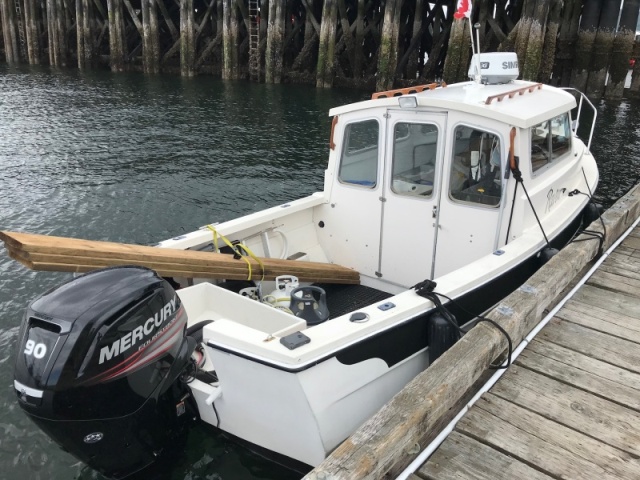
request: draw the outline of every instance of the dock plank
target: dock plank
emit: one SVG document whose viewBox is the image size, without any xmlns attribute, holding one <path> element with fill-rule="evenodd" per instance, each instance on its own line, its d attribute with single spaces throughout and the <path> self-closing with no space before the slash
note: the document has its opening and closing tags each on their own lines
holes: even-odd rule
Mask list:
<svg viewBox="0 0 640 480">
<path fill-rule="evenodd" d="M 457 424 L 457 430 L 528 465 L 534 465 L 553 477 L 570 478 L 578 478 L 586 480 L 618 480 L 623 477 L 611 468 L 608 461 L 606 469 L 597 463 L 595 458 L 581 448 L 580 441 L 590 438 L 583 435 L 578 435 L 569 429 L 494 396 L 495 403 L 491 403 L 491 399 L 488 395 Z M 503 475 L 494 477 L 498 479 L 507 479 L 514 478 Z M 571 448 L 578 449 L 580 453 L 574 453 Z M 559 443 L 558 439 L 565 440 Z"/>
<path fill-rule="evenodd" d="M 625 294 L 635 296 L 640 292 L 640 280 L 618 274 L 611 273 L 598 269 L 588 281 L 587 283 L 607 290 Z"/>
<path fill-rule="evenodd" d="M 460 433 L 454 431 L 432 456 L 430 460 L 417 471 L 418 475 L 429 480 L 458 480 L 462 479 L 477 480 L 495 480 L 500 478 L 538 480 L 549 480 L 553 478 L 532 468 L 525 464 L 515 459 Z"/>
<path fill-rule="evenodd" d="M 597 359 L 635 372 L 640 373 L 640 349 L 637 343 L 610 335 L 570 322 L 560 320 L 556 316 L 539 334 L 539 339 L 548 341 L 565 347 Z"/>
<path fill-rule="evenodd" d="M 590 394 L 570 385 L 550 378 L 517 365 L 512 365 L 510 369 L 492 389 L 493 394 L 572 429 L 636 456 L 640 455 L 640 431 L 632 427 L 640 424 L 640 413 L 612 402 Z"/>
<path fill-rule="evenodd" d="M 626 238 L 622 243 L 623 246 L 637 250 L 640 250 L 640 237 L 639 237 L 632 234 L 626 237 Z"/>
<path fill-rule="evenodd" d="M 610 255 L 604 263 L 600 266 L 599 270 L 606 271 L 631 278 L 640 279 L 640 259 L 636 259 L 632 257 Z"/>
<path fill-rule="evenodd" d="M 547 342 L 535 341 L 518 356 L 516 364 L 563 382 L 640 412 L 640 375 L 604 362 L 591 358 L 587 356 Z M 624 380 L 630 382 L 633 386 L 623 383 Z"/>
<path fill-rule="evenodd" d="M 638 302 L 637 296 L 631 296 L 601 289 L 597 287 L 586 284 L 581 287 L 573 297 L 574 301 L 603 308 L 615 313 L 618 313 L 640 319 L 640 302 Z"/>
<path fill-rule="evenodd" d="M 578 464 L 585 465 L 588 477 L 590 471 L 603 472 L 602 479 L 613 474 L 613 478 L 622 478 L 635 479 L 640 468 L 640 459 L 629 453 L 603 443 L 597 440 L 505 400 L 492 394 L 488 393 L 479 400 L 472 410 L 484 411 L 491 415 L 499 421 L 509 425 L 525 438 L 533 437 L 534 442 L 544 441 L 547 445 L 542 448 L 556 450 L 562 455 L 568 458 L 575 470 L 563 474 L 561 478 L 583 478 L 581 470 L 577 469 Z M 515 454 L 515 448 L 505 444 L 504 451 Z M 548 471 L 552 471 L 543 456 L 540 463 Z M 477 432 L 489 443 L 490 433 Z M 469 430 L 466 422 L 461 422 L 458 428 Z M 536 452 L 529 452 L 524 451 L 529 459 Z M 526 443 L 516 448 L 526 449 Z M 522 438 L 513 441 L 523 444 Z M 499 439 L 495 441 L 505 443 Z M 589 464 L 597 466 L 592 468 Z M 565 467 L 560 463 L 561 468 Z M 553 472 L 558 474 L 557 470 Z"/>
<path fill-rule="evenodd" d="M 556 313 L 556 317 L 565 320 L 617 337 L 638 343 L 640 343 L 640 320 L 621 314 L 615 314 L 599 307 L 583 305 L 576 302 L 567 302 L 563 309 Z"/>
</svg>

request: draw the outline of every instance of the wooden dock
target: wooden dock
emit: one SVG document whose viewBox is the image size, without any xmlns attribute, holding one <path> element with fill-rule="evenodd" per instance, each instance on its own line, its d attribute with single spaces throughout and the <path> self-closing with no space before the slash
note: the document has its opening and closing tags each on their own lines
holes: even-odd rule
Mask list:
<svg viewBox="0 0 640 480">
<path fill-rule="evenodd" d="M 640 479 L 640 226 L 633 231 L 540 332 L 489 392 L 485 393 L 457 424 L 454 430 L 423 466 L 415 472 L 415 478 L 439 480 L 468 478 L 497 480 L 518 478 L 535 479 Z"/>
<path fill-rule="evenodd" d="M 640 216 L 640 184 L 604 213 L 601 222 L 594 222 L 588 229 L 605 233 L 602 248 L 605 253 L 596 262 L 599 246 L 593 237 L 580 236 L 486 315 L 504 328 L 521 354 L 489 392 L 485 394 L 462 416 L 495 372 L 489 366 L 505 357 L 507 342 L 497 329 L 485 322 L 478 324 L 410 383 L 304 478 L 308 480 L 409 479 L 566 479 L 640 478 L 640 229 L 637 220 Z M 568 291 L 575 292 L 565 303 L 558 302 Z M 534 338 L 542 320 L 551 320 Z M 586 270 L 594 274 L 582 283 Z"/>
</svg>

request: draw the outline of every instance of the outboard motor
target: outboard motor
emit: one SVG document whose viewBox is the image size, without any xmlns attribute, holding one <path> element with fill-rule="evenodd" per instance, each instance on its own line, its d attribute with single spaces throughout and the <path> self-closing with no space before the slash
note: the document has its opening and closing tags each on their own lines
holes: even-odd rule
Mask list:
<svg viewBox="0 0 640 480">
<path fill-rule="evenodd" d="M 14 376 L 14 384 L 20 406 L 37 425 L 65 450 L 108 477 L 123 478 L 152 464 L 169 444 L 184 433 L 193 416 L 189 389 L 180 378 L 189 364 L 195 341 L 185 335 L 187 316 L 178 296 L 168 282 L 151 270 L 141 267 L 115 267 L 95 271 L 76 278 L 43 294 L 29 305 L 21 326 Z"/>
</svg>

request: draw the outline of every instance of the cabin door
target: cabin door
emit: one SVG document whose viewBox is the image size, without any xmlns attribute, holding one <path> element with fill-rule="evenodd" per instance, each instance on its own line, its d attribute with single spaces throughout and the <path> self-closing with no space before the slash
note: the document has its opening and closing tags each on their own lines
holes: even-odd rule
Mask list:
<svg viewBox="0 0 640 480">
<path fill-rule="evenodd" d="M 496 250 L 498 243 L 498 234 L 501 215 L 504 211 L 504 174 L 508 141 L 508 131 L 504 125 L 487 119 L 473 123 L 467 123 L 470 117 L 453 112 L 449 116 L 449 129 L 447 150 L 437 215 L 438 222 L 434 270 L 434 279 L 467 265 Z"/>
<path fill-rule="evenodd" d="M 442 164 L 447 115 L 443 113 L 431 113 L 422 111 L 390 110 L 387 119 L 385 155 L 385 187 L 383 201 L 379 275 L 383 281 L 406 287 L 410 287 L 432 275 L 433 251 Z"/>
</svg>

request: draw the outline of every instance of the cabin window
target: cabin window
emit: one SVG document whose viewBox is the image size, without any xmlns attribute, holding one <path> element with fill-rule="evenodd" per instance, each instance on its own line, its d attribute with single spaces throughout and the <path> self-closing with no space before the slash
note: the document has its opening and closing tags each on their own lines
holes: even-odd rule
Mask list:
<svg viewBox="0 0 640 480">
<path fill-rule="evenodd" d="M 338 175 L 339 180 L 344 183 L 373 188 L 377 185 L 378 159 L 379 149 L 379 124 L 377 120 L 365 120 L 367 121 L 356 122 L 348 124 L 345 128 L 344 141 L 344 145 L 341 162 Z"/>
<path fill-rule="evenodd" d="M 437 126 L 432 124 L 399 122 L 394 125 L 394 140 L 391 190 L 396 194 L 403 195 L 424 197 L 428 198 L 432 196 L 436 158 L 438 134 Z"/>
<path fill-rule="evenodd" d="M 500 141 L 497 135 L 467 126 L 460 126 L 455 129 L 454 151 L 449 184 L 450 196 L 453 200 L 491 206 L 496 206 L 500 204 L 502 188 L 501 159 L 502 155 Z"/>
<path fill-rule="evenodd" d="M 570 116 L 566 113 L 541 123 L 531 129 L 531 157 L 532 171 L 534 172 L 571 151 L 571 138 L 572 134 Z"/>
</svg>

